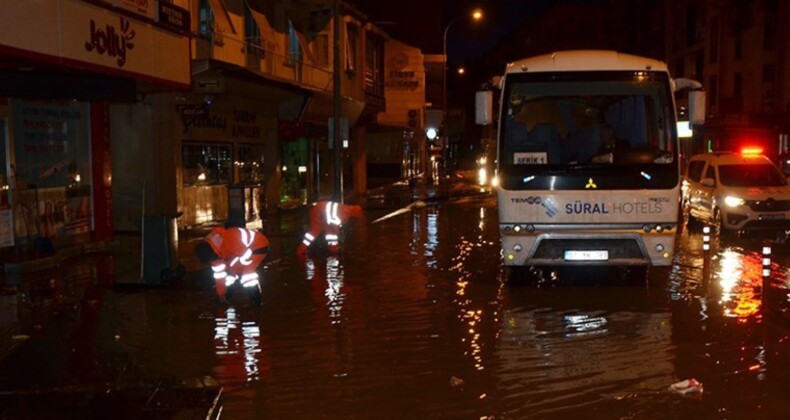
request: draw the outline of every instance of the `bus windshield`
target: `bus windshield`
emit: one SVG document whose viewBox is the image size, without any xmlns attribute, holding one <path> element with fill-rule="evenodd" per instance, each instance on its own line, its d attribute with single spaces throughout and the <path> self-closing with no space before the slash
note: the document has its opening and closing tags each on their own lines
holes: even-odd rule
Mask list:
<svg viewBox="0 0 790 420">
<path fill-rule="evenodd" d="M 558 171 L 565 169 L 599 169 L 611 165 L 676 165 L 677 153 L 675 117 L 667 73 L 660 72 L 630 71 L 586 71 L 581 72 L 524 73 L 508 75 L 503 98 L 500 132 L 499 163 L 504 172 L 522 172 L 529 168 L 528 172 L 542 168 Z"/>
</svg>

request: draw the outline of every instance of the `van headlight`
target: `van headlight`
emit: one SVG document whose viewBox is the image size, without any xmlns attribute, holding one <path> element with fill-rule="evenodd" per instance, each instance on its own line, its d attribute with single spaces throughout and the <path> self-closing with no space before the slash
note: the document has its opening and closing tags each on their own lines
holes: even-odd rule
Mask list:
<svg viewBox="0 0 790 420">
<path fill-rule="evenodd" d="M 724 202 L 727 206 L 732 207 L 737 207 L 742 205 L 746 202 L 743 199 L 735 196 L 726 196 L 724 200 Z"/>
</svg>

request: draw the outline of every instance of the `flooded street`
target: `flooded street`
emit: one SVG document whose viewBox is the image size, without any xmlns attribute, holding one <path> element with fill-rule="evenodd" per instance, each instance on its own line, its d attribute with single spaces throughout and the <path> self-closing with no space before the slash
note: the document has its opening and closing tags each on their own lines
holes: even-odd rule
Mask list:
<svg viewBox="0 0 790 420">
<path fill-rule="evenodd" d="M 282 220 L 280 233 L 271 233 L 274 260 L 263 270 L 263 305 L 256 309 L 238 292 L 231 308 L 217 303 L 208 271 L 191 273 L 172 288 L 106 287 L 115 279 L 135 270 L 121 258 L 94 257 L 91 263 L 48 273 L 30 284 L 42 284 L 43 293 L 28 285 L 2 295 L 17 298 L 15 310 L 35 312 L 46 306 L 59 308 L 45 326 L 0 362 L 0 392 L 28 389 L 150 383 L 165 379 L 213 376 L 223 388 L 223 419 L 291 418 L 475 418 L 510 419 L 535 418 L 788 418 L 790 414 L 790 321 L 787 274 L 790 264 L 788 245 L 773 246 L 772 282 L 763 302 L 761 241 L 750 238 L 715 244 L 708 257 L 702 251 L 702 233 L 684 231 L 673 267 L 650 269 L 645 278 L 638 271 L 583 269 L 534 272 L 531 281 L 507 281 L 501 262 L 495 200 L 488 198 L 467 198 L 422 208 L 370 225 L 389 210 L 369 211 L 366 223 L 352 223 L 341 256 L 297 258 L 293 251 L 301 238 L 301 220 Z M 670 384 L 693 377 L 704 385 L 703 395 L 684 396 L 669 391 Z M 57 306 L 64 296 L 75 296 L 76 305 Z"/>
</svg>

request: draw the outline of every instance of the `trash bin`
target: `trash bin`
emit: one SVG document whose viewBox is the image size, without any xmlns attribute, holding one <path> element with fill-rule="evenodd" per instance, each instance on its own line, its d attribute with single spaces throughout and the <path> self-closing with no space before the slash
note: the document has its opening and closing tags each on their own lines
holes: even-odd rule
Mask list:
<svg viewBox="0 0 790 420">
<path fill-rule="evenodd" d="M 178 233 L 176 220 L 182 213 L 174 214 L 145 215 L 143 220 L 142 239 L 142 269 L 141 282 L 149 284 L 169 284 L 184 275 L 186 269 L 178 261 Z"/>
</svg>

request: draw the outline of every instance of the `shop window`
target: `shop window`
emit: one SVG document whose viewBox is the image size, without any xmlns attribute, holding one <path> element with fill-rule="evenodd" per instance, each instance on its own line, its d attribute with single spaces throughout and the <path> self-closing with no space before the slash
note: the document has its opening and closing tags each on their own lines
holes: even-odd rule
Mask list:
<svg viewBox="0 0 790 420">
<path fill-rule="evenodd" d="M 224 184 L 228 184 L 232 182 L 232 154 L 230 145 L 218 143 L 214 144 L 199 144 L 191 143 L 189 144 L 184 144 L 182 149 L 183 171 L 183 182 L 185 186 L 198 186 Z"/>
<path fill-rule="evenodd" d="M 238 146 L 238 160 L 234 162 L 238 169 L 239 183 L 261 183 L 264 179 L 263 173 L 264 153 L 264 145 L 249 145 L 243 144 Z"/>
<path fill-rule="evenodd" d="M 309 153 L 308 141 L 303 137 L 295 141 L 288 141 L 282 142 L 281 171 L 281 190 L 280 203 L 281 207 L 286 208 L 303 205 L 307 203 L 307 184 L 308 178 L 307 169 Z"/>
</svg>

